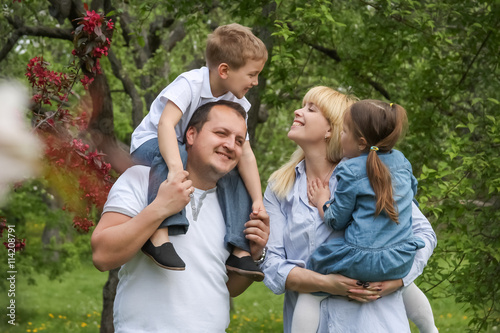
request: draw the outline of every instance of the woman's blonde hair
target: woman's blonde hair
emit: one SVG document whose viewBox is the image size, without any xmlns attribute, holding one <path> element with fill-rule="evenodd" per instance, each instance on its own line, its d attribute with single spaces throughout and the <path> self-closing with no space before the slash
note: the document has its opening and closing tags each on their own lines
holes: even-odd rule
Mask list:
<svg viewBox="0 0 500 333">
<path fill-rule="evenodd" d="M 342 149 L 340 140 L 345 110 L 358 100 L 355 97 L 343 94 L 328 87 L 322 86 L 318 86 L 309 90 L 304 97 L 302 105 L 310 102 L 316 105 L 330 124 L 331 128 L 331 136 L 328 143 L 326 154 L 327 159 L 333 163 L 338 163 L 342 158 Z M 271 175 L 268 182 L 272 191 L 280 198 L 285 198 L 291 189 L 295 181 L 295 167 L 305 158 L 304 151 L 298 146 L 296 150 L 292 155 L 289 161 Z"/>
</svg>

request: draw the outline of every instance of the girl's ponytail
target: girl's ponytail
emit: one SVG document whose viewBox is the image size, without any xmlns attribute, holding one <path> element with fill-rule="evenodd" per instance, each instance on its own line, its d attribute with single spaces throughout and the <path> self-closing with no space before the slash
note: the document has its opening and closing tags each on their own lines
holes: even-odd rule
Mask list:
<svg viewBox="0 0 500 333">
<path fill-rule="evenodd" d="M 398 223 L 398 213 L 394 204 L 393 195 L 393 190 L 390 171 L 377 155 L 378 147 L 372 146 L 368 155 L 366 166 L 368 178 L 375 194 L 376 200 L 376 217 L 383 211 L 384 211 L 392 221 Z"/>
<path fill-rule="evenodd" d="M 402 135 L 403 135 L 407 125 L 407 118 L 406 111 L 400 105 L 374 100 L 362 100 L 352 105 L 349 109 L 346 118 L 353 128 L 353 133 L 359 138 L 365 138 L 367 145 L 368 157 L 366 162 L 367 175 L 376 197 L 376 215 L 379 215 L 384 210 L 390 219 L 398 223 L 398 213 L 393 196 L 393 190 L 390 171 L 387 167 L 380 159 L 377 152 L 388 153 L 394 146 Z"/>
</svg>

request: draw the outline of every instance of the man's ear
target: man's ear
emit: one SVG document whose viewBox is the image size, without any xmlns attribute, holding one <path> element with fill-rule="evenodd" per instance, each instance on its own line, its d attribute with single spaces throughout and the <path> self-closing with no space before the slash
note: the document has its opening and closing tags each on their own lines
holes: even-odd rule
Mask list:
<svg viewBox="0 0 500 333">
<path fill-rule="evenodd" d="M 186 143 L 185 141 L 186 147 L 191 146 L 193 145 L 197 132 L 197 130 L 192 126 L 186 130 Z"/>
<path fill-rule="evenodd" d="M 358 147 L 359 151 L 363 151 L 365 150 L 367 146 L 367 142 L 365 138 L 364 137 L 360 137 L 362 138 L 359 138 L 358 143 Z"/>
<path fill-rule="evenodd" d="M 226 63 L 220 63 L 217 69 L 218 71 L 218 75 L 223 79 L 227 79 L 228 77 L 229 65 Z"/>
</svg>

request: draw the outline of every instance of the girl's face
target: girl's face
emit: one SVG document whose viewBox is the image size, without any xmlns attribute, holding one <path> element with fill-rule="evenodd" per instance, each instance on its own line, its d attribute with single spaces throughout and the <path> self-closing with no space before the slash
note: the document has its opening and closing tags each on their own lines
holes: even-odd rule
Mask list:
<svg viewBox="0 0 500 333">
<path fill-rule="evenodd" d="M 359 140 L 354 135 L 350 129 L 346 120 L 344 120 L 343 125 L 343 129 L 341 133 L 341 141 L 343 152 L 343 156 L 346 157 L 351 158 L 356 157 L 360 155 L 359 144 Z"/>
<path fill-rule="evenodd" d="M 291 127 L 288 133 L 288 137 L 299 145 L 307 143 L 316 143 L 321 141 L 325 142 L 325 139 L 330 137 L 331 133 L 331 129 L 330 124 L 318 107 L 313 102 L 307 102 L 302 108 L 295 111 L 294 113 L 295 117 Z"/>
</svg>

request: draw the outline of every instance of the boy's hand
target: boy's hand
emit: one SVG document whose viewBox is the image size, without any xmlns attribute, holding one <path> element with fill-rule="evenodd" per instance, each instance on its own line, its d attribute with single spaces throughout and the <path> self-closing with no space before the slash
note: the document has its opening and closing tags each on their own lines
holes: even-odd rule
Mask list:
<svg viewBox="0 0 500 333">
<path fill-rule="evenodd" d="M 257 217 L 255 216 L 261 212 L 261 211 L 266 212 L 263 202 L 263 200 L 257 200 L 253 202 L 252 207 L 252 213 L 250 214 L 250 218 L 253 219 Z M 254 217 L 251 216 L 253 215 Z"/>
<path fill-rule="evenodd" d="M 323 184 L 320 179 L 315 179 L 308 184 L 308 198 L 311 204 L 315 207 L 322 210 L 323 205 L 330 199 L 330 190 L 328 184 Z"/>
<path fill-rule="evenodd" d="M 182 169 L 177 170 L 171 169 L 173 170 L 168 170 L 168 174 L 167 179 L 168 182 L 171 182 L 172 180 L 177 178 L 179 174 L 184 175 L 186 176 L 181 180 L 183 181 L 188 178 L 189 173 L 186 171 Z"/>
</svg>

